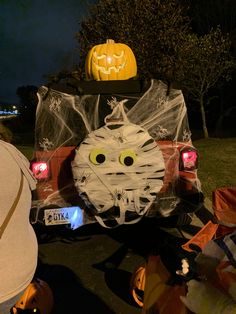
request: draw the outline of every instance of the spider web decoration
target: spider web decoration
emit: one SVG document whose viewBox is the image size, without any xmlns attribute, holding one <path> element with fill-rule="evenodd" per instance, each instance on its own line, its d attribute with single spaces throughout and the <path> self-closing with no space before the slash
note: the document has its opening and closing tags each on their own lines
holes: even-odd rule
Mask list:
<svg viewBox="0 0 236 314">
<path fill-rule="evenodd" d="M 127 116 L 130 122 L 139 125 L 148 131 L 149 133 L 155 140 L 164 139 L 175 141 L 183 141 L 184 130 L 189 131 L 187 116 L 187 111 L 183 95 L 181 91 L 182 90 L 170 89 L 167 94 L 167 86 L 161 81 L 152 80 L 151 85 L 147 93 L 145 93 L 127 113 Z"/>
<path fill-rule="evenodd" d="M 69 147 L 76 148 L 76 156 L 73 165 L 73 177 L 70 184 L 77 188 L 77 192 L 84 201 L 88 210 L 92 209 L 93 214 L 97 216 L 102 225 L 106 213 L 116 218 L 117 223 L 127 223 L 134 222 L 143 215 L 154 216 L 158 215 L 167 216 L 172 212 L 172 204 L 180 204 L 180 199 L 176 193 L 180 179 L 179 174 L 179 157 L 178 142 L 183 146 L 192 147 L 191 136 L 188 123 L 186 107 L 182 91 L 173 89 L 168 90 L 167 85 L 158 80 L 151 80 L 151 84 L 148 90 L 142 96 L 118 95 L 71 95 L 54 90 L 44 86 L 40 87 L 38 93 L 39 100 L 36 113 L 35 136 L 36 151 L 46 152 L 51 159 L 60 148 Z M 44 200 L 44 204 L 69 206 L 70 204 L 61 197 L 61 191 L 64 187 L 60 187 Z M 188 182 L 196 192 L 201 191 L 201 185 L 195 173 L 189 171 Z M 95 154 L 93 148 L 97 154 L 100 150 L 106 161 L 98 165 L 93 163 Z M 131 157 L 135 160 L 131 166 L 125 166 L 121 163 L 126 157 Z M 95 182 L 103 181 L 99 188 Z M 45 181 L 45 190 L 50 188 Z M 105 104 L 101 101 L 104 96 L 106 100 Z M 161 151 L 156 142 L 161 143 Z M 132 155 L 124 157 L 123 153 Z M 128 183 L 132 186 L 129 192 Z M 128 212 L 130 217 L 126 218 Z"/>
<path fill-rule="evenodd" d="M 150 87 L 141 98 L 137 99 L 136 104 L 131 108 L 128 107 L 133 98 L 124 95 L 121 100 L 113 96 L 108 100 L 107 108 L 102 108 L 100 104 L 100 95 L 71 95 L 50 89 L 44 86 L 40 87 L 38 93 L 39 100 L 36 115 L 36 148 L 40 149 L 40 143 L 43 143 L 45 137 L 50 144 L 52 150 L 64 146 L 76 145 L 81 142 L 88 133 L 104 125 L 104 119 L 113 109 L 120 100 L 124 101 L 124 109 L 128 120 L 132 123 L 142 127 L 156 140 L 189 141 L 191 136 L 186 137 L 186 134 L 191 134 L 189 130 L 186 107 L 182 92 L 179 90 L 171 89 L 167 96 L 167 87 L 162 81 L 152 80 Z"/>
<path fill-rule="evenodd" d="M 50 143 L 50 149 L 57 149 L 64 146 L 76 145 L 91 131 L 99 127 L 99 117 L 98 112 L 99 96 L 95 95 L 89 95 L 79 96 L 66 94 L 58 91 L 49 89 L 43 85 L 38 91 L 38 100 L 39 98 L 36 114 L 36 125 L 35 129 L 36 149 L 41 149 L 46 147 L 41 143 Z"/>
</svg>

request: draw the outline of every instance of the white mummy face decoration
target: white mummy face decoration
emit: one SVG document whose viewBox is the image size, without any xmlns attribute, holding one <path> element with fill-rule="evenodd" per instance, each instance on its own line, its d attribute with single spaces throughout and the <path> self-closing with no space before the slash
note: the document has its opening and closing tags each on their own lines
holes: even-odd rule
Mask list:
<svg viewBox="0 0 236 314">
<path fill-rule="evenodd" d="M 116 210 L 119 215 L 115 218 L 118 224 L 130 223 L 134 220 L 140 219 L 147 211 L 155 199 L 163 184 L 164 170 L 165 167 L 162 153 L 157 144 L 146 130 L 137 125 L 129 123 L 117 124 L 112 123 L 98 129 L 90 133 L 76 150 L 76 155 L 72 165 L 74 179 L 77 190 L 87 205 L 95 208 L 98 216 L 102 213 Z M 132 219 L 128 216 L 134 217 Z"/>
</svg>

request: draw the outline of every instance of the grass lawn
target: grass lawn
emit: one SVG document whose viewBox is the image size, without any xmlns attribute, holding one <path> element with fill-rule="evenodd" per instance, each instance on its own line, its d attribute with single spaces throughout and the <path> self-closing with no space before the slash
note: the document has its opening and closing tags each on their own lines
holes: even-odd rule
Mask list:
<svg viewBox="0 0 236 314">
<path fill-rule="evenodd" d="M 212 200 L 212 191 L 218 188 L 223 187 L 236 186 L 236 138 L 230 138 L 220 139 L 212 138 L 210 139 L 205 139 L 197 140 L 193 142 L 194 146 L 198 149 L 199 157 L 198 175 L 202 185 L 202 189 L 205 196 Z"/>
<path fill-rule="evenodd" d="M 32 159 L 33 155 L 33 147 L 31 146 L 24 146 L 16 145 L 16 146 L 29 160 Z"/>
<path fill-rule="evenodd" d="M 220 187 L 236 186 L 236 138 L 227 138 L 225 139 L 212 138 L 208 139 L 203 139 L 197 140 L 193 142 L 194 146 L 198 149 L 199 156 L 199 160 L 198 175 L 200 180 L 202 184 L 202 189 L 205 196 L 211 200 L 213 190 Z M 28 159 L 32 159 L 33 148 L 28 146 L 16 146 Z"/>
</svg>

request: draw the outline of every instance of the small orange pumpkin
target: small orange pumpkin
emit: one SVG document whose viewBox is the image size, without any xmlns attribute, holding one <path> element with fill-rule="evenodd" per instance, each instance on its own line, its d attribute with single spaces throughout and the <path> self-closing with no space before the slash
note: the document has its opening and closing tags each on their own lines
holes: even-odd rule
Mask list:
<svg viewBox="0 0 236 314">
<path fill-rule="evenodd" d="M 182 302 L 181 303 L 180 296 L 186 295 L 186 287 L 184 283 L 181 285 L 171 285 L 167 283 L 171 277 L 171 275 L 161 260 L 160 256 L 150 255 L 145 265 L 138 267 L 133 273 L 131 280 L 131 293 L 135 301 L 139 306 L 143 308 L 143 313 L 168 314 L 172 313 L 179 314 L 187 314 L 188 310 Z"/>
<path fill-rule="evenodd" d="M 132 295 L 135 302 L 141 307 L 143 307 L 144 293 L 145 283 L 146 279 L 145 270 L 145 265 L 141 266 L 139 266 L 133 273 L 132 277 L 131 278 L 130 285 L 131 295 Z"/>
<path fill-rule="evenodd" d="M 54 301 L 53 300 L 53 294 L 51 289 L 48 284 L 44 281 L 38 278 L 35 278 L 29 285 L 22 296 L 12 309 L 12 313 L 16 314 L 22 310 L 32 310 L 32 313 L 49 314 L 51 313 L 53 306 Z"/>
<path fill-rule="evenodd" d="M 130 47 L 125 44 L 119 43 L 115 43 L 113 39 L 109 39 L 103 44 L 95 45 L 88 53 L 86 58 L 85 69 L 87 79 L 99 81 L 104 80 L 126 80 L 136 76 L 137 74 L 137 66 L 136 59 L 133 52 Z"/>
</svg>

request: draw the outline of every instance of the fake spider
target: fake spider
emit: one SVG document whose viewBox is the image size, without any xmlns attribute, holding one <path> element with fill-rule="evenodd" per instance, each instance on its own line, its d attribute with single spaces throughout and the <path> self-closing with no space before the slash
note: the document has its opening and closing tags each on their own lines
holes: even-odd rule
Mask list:
<svg viewBox="0 0 236 314">
<path fill-rule="evenodd" d="M 77 182 L 78 180 L 81 184 L 86 185 L 91 174 L 87 174 L 84 172 L 78 177 Z"/>
<path fill-rule="evenodd" d="M 114 140 L 115 140 L 119 143 L 124 143 L 126 140 L 124 136 L 122 136 L 124 135 L 119 132 L 117 135 L 113 136 Z"/>
<path fill-rule="evenodd" d="M 124 201 L 125 201 L 127 197 L 126 196 L 126 192 L 123 190 L 115 190 L 113 197 L 115 201 L 115 202 L 123 200 Z"/>
<path fill-rule="evenodd" d="M 151 187 L 151 186 L 150 182 L 146 182 L 146 186 L 144 187 L 144 191 L 148 193 L 150 191 Z"/>
</svg>

